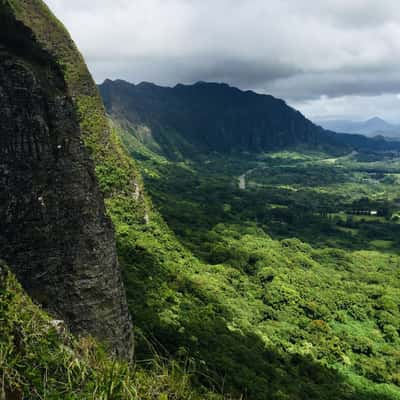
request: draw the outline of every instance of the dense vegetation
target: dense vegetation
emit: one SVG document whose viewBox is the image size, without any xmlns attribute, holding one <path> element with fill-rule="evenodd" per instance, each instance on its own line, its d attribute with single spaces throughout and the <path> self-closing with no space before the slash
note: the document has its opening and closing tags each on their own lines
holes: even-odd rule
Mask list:
<svg viewBox="0 0 400 400">
<path fill-rule="evenodd" d="M 5 265 L 0 262 L 0 395 L 0 399 L 87 400 L 91 399 L 101 400 L 134 399 L 147 400 L 166 399 L 195 400 L 217 398 L 205 393 L 196 393 L 189 386 L 190 369 L 184 370 L 175 363 L 171 363 L 161 359 L 154 355 L 152 361 L 141 365 L 129 365 L 123 362 L 111 360 L 101 346 L 89 337 L 77 339 L 71 335 L 61 321 L 53 320 L 29 299 Z"/>
<path fill-rule="evenodd" d="M 354 153 L 337 159 L 318 153 L 273 153 L 258 156 L 220 157 L 175 162 L 152 152 L 130 132 L 118 129 L 123 141 L 140 166 L 152 198 L 174 234 L 156 216 L 139 232 L 130 223 L 125 211 L 110 207 L 118 233 L 121 258 L 125 268 L 131 309 L 137 325 L 163 350 L 177 358 L 192 359 L 198 371 L 196 381 L 237 397 L 243 394 L 250 399 L 400 399 L 399 376 L 399 326 L 400 264 L 398 234 L 398 186 L 399 160 L 391 154 L 374 156 Z M 238 177 L 246 172 L 246 189 L 240 189 Z M 146 357 L 146 352 L 139 342 L 138 357 Z M 141 252 L 139 259 L 132 255 Z"/>
</svg>

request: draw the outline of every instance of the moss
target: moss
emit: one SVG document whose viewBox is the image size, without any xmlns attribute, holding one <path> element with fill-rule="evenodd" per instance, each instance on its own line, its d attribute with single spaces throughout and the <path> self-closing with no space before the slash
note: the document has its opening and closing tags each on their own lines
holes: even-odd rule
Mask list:
<svg viewBox="0 0 400 400">
<path fill-rule="evenodd" d="M 47 6 L 40 0 L 8 0 L 17 19 L 31 29 L 36 40 L 54 59 L 63 74 L 68 91 L 75 105 L 77 117 L 79 121 L 82 138 L 95 163 L 95 171 L 104 195 L 108 199 L 123 196 L 132 196 L 138 203 L 135 208 L 141 208 L 139 221 L 143 223 L 143 217 L 147 212 L 149 205 L 143 193 L 143 186 L 136 165 L 126 154 L 115 131 L 116 127 L 111 127 L 106 117 L 104 107 L 96 86 L 82 57 L 64 26 L 53 15 Z"/>
<path fill-rule="evenodd" d="M 7 0 L 14 12 L 16 18 L 29 28 L 31 29 L 36 39 L 42 46 L 46 50 L 53 56 L 64 72 L 65 77 L 70 89 L 72 95 L 79 94 L 95 95 L 96 91 L 92 83 L 92 79 L 82 57 L 64 26 L 51 12 L 44 2 L 40 0 Z"/>
</svg>

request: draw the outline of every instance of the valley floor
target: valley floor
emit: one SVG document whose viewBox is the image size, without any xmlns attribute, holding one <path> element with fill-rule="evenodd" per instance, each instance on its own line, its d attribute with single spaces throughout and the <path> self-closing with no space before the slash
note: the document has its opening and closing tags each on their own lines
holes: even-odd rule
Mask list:
<svg viewBox="0 0 400 400">
<path fill-rule="evenodd" d="M 285 152 L 261 155 L 256 158 L 243 155 L 172 162 L 139 144 L 131 133 L 120 131 L 120 135 L 127 149 L 138 162 L 153 202 L 169 227 L 155 217 L 144 231 L 132 233 L 122 218 L 115 218 L 133 316 L 140 328 L 152 335 L 154 344 L 179 359 L 193 361 L 195 368 L 194 381 L 238 399 L 244 394 L 248 399 L 400 399 L 399 353 L 400 241 L 400 160 L 387 155 L 350 154 L 327 163 L 325 153 Z M 131 245 L 141 252 L 140 262 L 129 257 Z M 139 354 L 146 358 L 145 346 L 139 345 Z M 363 215 L 358 212 L 377 211 L 376 215 Z"/>
</svg>

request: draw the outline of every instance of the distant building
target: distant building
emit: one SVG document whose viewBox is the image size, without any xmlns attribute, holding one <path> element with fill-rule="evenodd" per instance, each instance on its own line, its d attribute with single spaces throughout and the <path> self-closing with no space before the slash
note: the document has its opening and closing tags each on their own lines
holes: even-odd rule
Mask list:
<svg viewBox="0 0 400 400">
<path fill-rule="evenodd" d="M 378 211 L 374 210 L 353 210 L 349 213 L 355 215 L 363 215 L 378 216 Z"/>
</svg>

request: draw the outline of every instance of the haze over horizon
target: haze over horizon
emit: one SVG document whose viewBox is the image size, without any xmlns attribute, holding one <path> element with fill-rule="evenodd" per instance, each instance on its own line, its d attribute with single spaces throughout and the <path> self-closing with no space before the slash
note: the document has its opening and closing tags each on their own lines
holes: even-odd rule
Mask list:
<svg viewBox="0 0 400 400">
<path fill-rule="evenodd" d="M 260 0 L 249 2 L 226 0 L 197 2 L 180 0 L 116 0 L 112 2 L 101 0 L 86 4 L 76 0 L 47 0 L 48 5 L 65 24 L 82 51 L 97 82 L 107 79 L 123 79 L 135 83 L 149 81 L 162 85 L 173 86 L 178 83 L 193 83 L 199 81 L 225 82 L 233 86 L 270 94 L 283 99 L 314 121 L 337 119 L 364 120 L 377 116 L 391 122 L 400 122 L 400 42 L 400 4 L 394 0 L 383 0 L 379 3 L 371 0 L 324 0 L 316 4 L 301 4 L 294 0 L 264 2 Z"/>
</svg>

